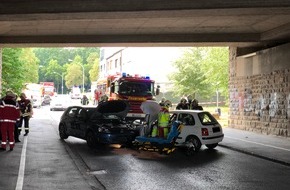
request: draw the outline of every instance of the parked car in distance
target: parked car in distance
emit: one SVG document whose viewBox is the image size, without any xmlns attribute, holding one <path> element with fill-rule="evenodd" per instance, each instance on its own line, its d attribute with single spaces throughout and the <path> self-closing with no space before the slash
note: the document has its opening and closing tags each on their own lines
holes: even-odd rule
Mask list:
<svg viewBox="0 0 290 190">
<path fill-rule="evenodd" d="M 63 111 L 67 109 L 70 105 L 70 100 L 67 98 L 55 97 L 51 100 L 50 105 L 50 111 Z"/>
<path fill-rule="evenodd" d="M 107 144 L 112 144 L 131 145 L 132 142 L 138 134 L 134 126 L 130 125 L 125 122 L 125 118 L 129 110 L 129 105 L 126 101 L 118 100 L 114 100 L 99 104 L 97 107 L 81 106 L 70 106 L 63 114 L 60 120 L 59 127 L 59 134 L 61 139 L 65 139 L 71 136 L 86 140 L 89 147 L 95 147 L 96 145 Z"/>
<path fill-rule="evenodd" d="M 174 110 L 170 111 L 170 115 L 171 121 L 176 121 L 174 120 L 180 121 L 185 125 L 181 131 L 181 132 L 176 141 L 179 145 L 183 145 L 189 142 L 193 143 L 195 147 L 195 151 L 199 151 L 202 145 L 204 145 L 210 149 L 214 149 L 218 144 L 218 143 L 222 141 L 224 137 L 223 131 L 221 126 L 218 122 L 210 113 L 206 111 L 194 110 Z"/>
<path fill-rule="evenodd" d="M 73 87 L 70 94 L 72 100 L 73 99 L 81 99 L 82 98 L 82 94 L 80 88 L 78 87 Z"/>
<path fill-rule="evenodd" d="M 32 102 L 33 108 L 40 108 L 41 106 L 41 97 L 39 96 L 33 96 L 32 98 Z"/>
</svg>

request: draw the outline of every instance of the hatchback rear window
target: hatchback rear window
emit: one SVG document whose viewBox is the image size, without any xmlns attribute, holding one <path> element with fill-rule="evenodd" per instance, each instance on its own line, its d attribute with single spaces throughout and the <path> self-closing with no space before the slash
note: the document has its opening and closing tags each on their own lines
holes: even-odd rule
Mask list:
<svg viewBox="0 0 290 190">
<path fill-rule="evenodd" d="M 203 125 L 209 125 L 218 124 L 217 120 L 209 113 L 207 112 L 200 112 L 202 113 L 198 113 L 198 116 L 200 120 Z"/>
</svg>

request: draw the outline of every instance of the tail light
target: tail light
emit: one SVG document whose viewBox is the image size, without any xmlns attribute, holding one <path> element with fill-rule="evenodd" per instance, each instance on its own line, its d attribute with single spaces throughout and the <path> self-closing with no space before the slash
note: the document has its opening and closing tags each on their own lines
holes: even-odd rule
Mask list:
<svg viewBox="0 0 290 190">
<path fill-rule="evenodd" d="M 209 134 L 208 129 L 206 128 L 202 128 L 202 136 L 208 136 Z"/>
</svg>

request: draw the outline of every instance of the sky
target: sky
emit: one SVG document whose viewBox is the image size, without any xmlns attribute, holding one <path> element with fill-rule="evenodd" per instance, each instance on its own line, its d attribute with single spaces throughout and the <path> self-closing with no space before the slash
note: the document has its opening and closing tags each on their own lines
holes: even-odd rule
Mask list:
<svg viewBox="0 0 290 190">
<path fill-rule="evenodd" d="M 175 68 L 173 67 L 172 63 L 180 57 L 183 53 L 183 49 L 179 47 L 130 47 L 123 51 L 125 52 L 123 62 L 130 62 L 127 67 L 123 69 L 128 73 L 136 73 L 144 76 L 148 76 L 156 81 L 161 82 L 168 82 L 167 74 L 168 75 L 173 72 Z"/>
</svg>

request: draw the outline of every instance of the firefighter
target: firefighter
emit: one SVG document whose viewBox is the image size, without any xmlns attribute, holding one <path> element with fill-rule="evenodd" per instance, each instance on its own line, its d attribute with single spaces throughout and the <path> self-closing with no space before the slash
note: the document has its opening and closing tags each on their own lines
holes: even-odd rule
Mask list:
<svg viewBox="0 0 290 190">
<path fill-rule="evenodd" d="M 169 109 L 172 105 L 171 101 L 167 100 L 166 100 L 163 107 L 161 107 L 161 109 L 158 115 L 158 137 L 163 138 L 167 138 L 168 132 L 169 131 L 168 128 L 170 120 Z"/>
<path fill-rule="evenodd" d="M 163 96 L 161 100 L 159 103 L 160 106 L 164 106 L 164 104 L 166 100 L 165 96 L 164 98 Z"/>
<path fill-rule="evenodd" d="M 26 97 L 25 93 L 21 93 L 20 96 L 20 101 L 19 99 L 18 104 L 20 109 L 21 115 L 18 127 L 19 135 L 20 135 L 22 128 L 23 120 L 24 122 L 25 133 L 24 136 L 27 136 L 29 132 L 29 121 L 33 114 L 32 105 L 30 100 L 26 98 Z"/>
<path fill-rule="evenodd" d="M 196 99 L 195 98 L 192 102 L 191 107 L 192 110 L 203 110 L 203 107 L 198 104 L 198 100 Z"/>
<path fill-rule="evenodd" d="M 1 114 L 0 122 L 2 139 L 1 146 L 1 150 L 6 150 L 7 143 L 7 139 L 9 142 L 10 151 L 12 151 L 14 147 L 15 144 L 14 139 L 14 130 L 17 119 L 19 119 L 20 115 L 19 109 L 15 100 L 16 98 L 15 94 L 11 92 L 7 93 L 5 98 L 3 99 L 5 100 L 1 100 L 0 107 L 0 116 Z M 8 136 L 8 140 L 7 138 Z"/>
<path fill-rule="evenodd" d="M 176 105 L 176 110 L 183 110 L 188 109 L 187 100 L 185 98 L 181 98 L 180 103 L 178 103 L 177 107 Z"/>
<path fill-rule="evenodd" d="M 192 103 L 193 99 L 192 95 L 188 95 L 187 98 L 187 109 L 191 110 L 192 108 Z"/>
</svg>

